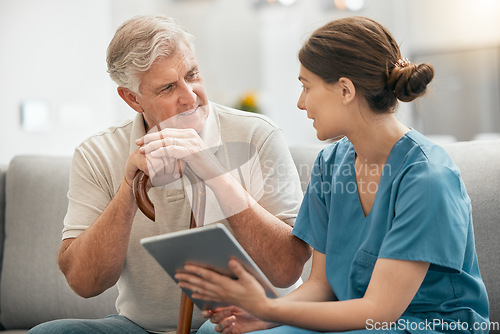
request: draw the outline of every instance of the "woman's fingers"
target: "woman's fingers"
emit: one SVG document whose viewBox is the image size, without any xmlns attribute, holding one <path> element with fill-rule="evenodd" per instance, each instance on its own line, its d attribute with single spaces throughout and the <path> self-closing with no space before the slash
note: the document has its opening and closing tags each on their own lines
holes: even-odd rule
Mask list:
<svg viewBox="0 0 500 334">
<path fill-rule="evenodd" d="M 175 277 L 179 282 L 179 286 L 182 288 L 188 289 L 192 291 L 192 297 L 198 299 L 216 301 L 222 301 L 220 297 L 222 290 L 224 276 L 197 266 L 187 265 L 185 271 L 176 273 Z"/>
<path fill-rule="evenodd" d="M 228 264 L 229 267 L 234 274 L 239 278 L 241 278 L 249 274 L 239 261 L 235 259 L 231 259 Z"/>
</svg>

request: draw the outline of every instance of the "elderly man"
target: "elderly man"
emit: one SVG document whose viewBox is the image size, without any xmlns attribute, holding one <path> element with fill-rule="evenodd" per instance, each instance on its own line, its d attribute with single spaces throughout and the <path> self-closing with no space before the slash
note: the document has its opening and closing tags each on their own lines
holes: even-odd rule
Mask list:
<svg viewBox="0 0 500 334">
<path fill-rule="evenodd" d="M 71 170 L 68 211 L 64 221 L 63 239 L 58 258 L 59 265 L 70 286 L 78 295 L 88 298 L 99 294 L 116 284 L 120 293 L 116 302 L 118 315 L 96 320 L 59 320 L 36 326 L 31 332 L 70 333 L 132 333 L 167 332 L 175 329 L 181 291 L 140 244 L 140 238 L 188 228 L 191 209 L 182 176 L 182 168 L 189 168 L 207 183 L 207 203 L 205 223 L 223 221 L 275 286 L 283 288 L 294 284 L 299 278 L 304 262 L 311 256 L 309 247 L 290 233 L 302 198 L 298 177 L 281 131 L 263 116 L 238 111 L 208 101 L 197 62 L 193 54 L 192 37 L 170 19 L 159 16 L 140 16 L 125 22 L 117 31 L 108 48 L 107 64 L 110 76 L 118 85 L 118 95 L 138 113 L 134 118 L 89 138 L 76 149 Z M 137 209 L 131 185 L 137 170 L 145 171 L 154 186 L 148 191 L 156 209 L 156 222 L 152 222 Z M 193 323 L 197 329 L 204 321 L 199 312 L 195 312 Z"/>
</svg>

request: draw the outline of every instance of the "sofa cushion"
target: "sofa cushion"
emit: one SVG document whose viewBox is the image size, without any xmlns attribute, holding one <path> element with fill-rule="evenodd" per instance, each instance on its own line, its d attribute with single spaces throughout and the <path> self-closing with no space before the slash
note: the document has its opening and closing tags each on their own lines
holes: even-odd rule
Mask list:
<svg viewBox="0 0 500 334">
<path fill-rule="evenodd" d="M 6 329 L 28 328 L 45 321 L 61 318 L 99 318 L 116 312 L 114 305 L 117 293 L 114 288 L 95 298 L 84 299 L 76 295 L 68 286 L 63 275 L 59 270 L 56 259 L 60 243 L 64 217 L 67 207 L 67 195 L 71 157 L 48 157 L 24 156 L 14 158 L 9 166 L 6 177 L 6 199 L 4 257 L 0 291 L 0 320 Z"/>
</svg>

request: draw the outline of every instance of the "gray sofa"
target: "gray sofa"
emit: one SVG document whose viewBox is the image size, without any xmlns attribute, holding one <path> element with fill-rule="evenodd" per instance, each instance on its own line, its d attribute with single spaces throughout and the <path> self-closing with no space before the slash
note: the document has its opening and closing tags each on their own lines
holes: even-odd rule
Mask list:
<svg viewBox="0 0 500 334">
<path fill-rule="evenodd" d="M 1 277 L 0 300 L 0 321 L 6 333 L 23 333 L 36 324 L 57 318 L 91 318 L 102 317 L 115 312 L 114 302 L 117 294 L 116 287 L 99 296 L 89 299 L 80 298 L 70 290 L 57 266 L 56 255 L 61 236 L 62 223 L 67 203 L 66 196 L 71 157 L 20 156 L 13 159 L 8 166 L 0 167 L 0 260 Z M 444 146 L 460 168 L 472 202 L 476 242 L 481 271 L 489 293 L 492 322 L 500 323 L 500 247 L 498 241 L 500 234 L 500 140 L 455 143 Z M 308 182 L 312 164 L 321 146 L 291 147 L 304 190 Z M 309 265 L 304 270 L 304 279 L 308 276 Z M 490 333 L 500 332 L 497 328 Z"/>
</svg>

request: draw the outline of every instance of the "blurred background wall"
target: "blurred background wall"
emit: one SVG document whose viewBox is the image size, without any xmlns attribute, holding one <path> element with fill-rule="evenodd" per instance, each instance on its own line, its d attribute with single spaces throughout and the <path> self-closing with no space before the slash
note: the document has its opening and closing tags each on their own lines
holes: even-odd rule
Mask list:
<svg viewBox="0 0 500 334">
<path fill-rule="evenodd" d="M 297 78 L 299 68 L 297 50 L 313 30 L 332 19 L 353 15 L 368 16 L 384 24 L 393 34 L 401 46 L 404 55 L 413 61 L 429 61 L 436 66 L 436 76 L 426 96 L 419 101 L 400 105 L 398 113 L 403 122 L 438 140 L 468 140 L 495 136 L 500 130 L 500 0 L 352 0 L 356 4 L 365 4 L 357 11 L 342 10 L 334 6 L 340 0 L 287 0 L 288 5 L 251 0 L 0 0 L 0 138 L 0 164 L 7 164 L 14 155 L 27 154 L 72 155 L 75 146 L 90 135 L 135 114 L 116 94 L 116 86 L 107 75 L 105 62 L 106 48 L 116 29 L 123 21 L 135 15 L 160 13 L 173 17 L 197 37 L 195 49 L 210 100 L 235 107 L 246 94 L 255 95 L 259 110 L 273 119 L 284 131 L 290 145 L 317 142 L 311 123 L 295 105 L 301 88 Z"/>
</svg>

